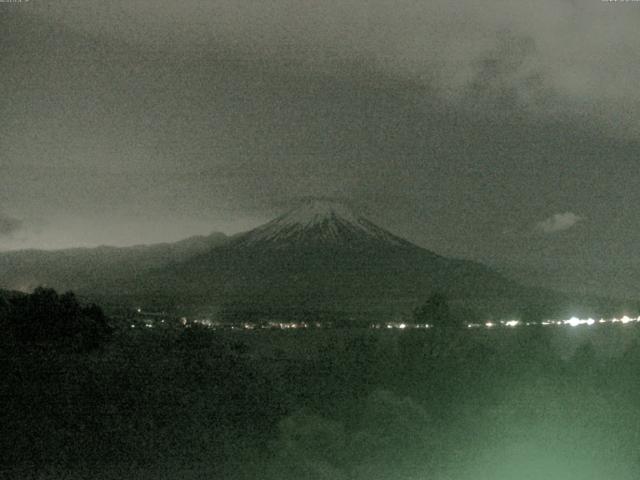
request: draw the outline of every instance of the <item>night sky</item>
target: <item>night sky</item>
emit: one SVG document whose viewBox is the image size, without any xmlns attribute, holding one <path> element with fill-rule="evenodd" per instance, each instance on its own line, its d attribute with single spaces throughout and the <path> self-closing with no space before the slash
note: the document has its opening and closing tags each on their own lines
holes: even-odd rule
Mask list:
<svg viewBox="0 0 640 480">
<path fill-rule="evenodd" d="M 611 293 L 628 294 L 625 286 L 640 273 L 638 242 L 640 235 L 640 38 L 640 2 L 545 0 L 534 2 L 490 1 L 298 1 L 33 0 L 20 3 L 0 3 L 0 250 L 33 247 L 46 249 L 103 244 L 122 245 L 168 241 L 215 231 L 234 233 L 261 224 L 303 196 L 332 196 L 358 204 L 369 218 L 407 239 L 442 254 L 479 260 L 495 266 L 580 288 L 591 285 Z"/>
</svg>

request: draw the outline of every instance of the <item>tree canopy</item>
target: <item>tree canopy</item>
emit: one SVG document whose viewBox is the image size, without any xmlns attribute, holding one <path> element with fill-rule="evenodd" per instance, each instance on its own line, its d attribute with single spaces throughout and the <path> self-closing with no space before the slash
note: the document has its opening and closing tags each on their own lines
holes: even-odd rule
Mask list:
<svg viewBox="0 0 640 480">
<path fill-rule="evenodd" d="M 457 326 L 454 321 L 446 296 L 442 293 L 436 292 L 429 296 L 425 302 L 414 310 L 414 319 L 416 323 L 426 323 L 437 329 L 449 329 Z"/>
<path fill-rule="evenodd" d="M 99 346 L 111 333 L 111 329 L 101 308 L 93 304 L 82 306 L 72 291 L 59 295 L 54 289 L 39 287 L 32 294 L 16 296 L 4 301 L 4 305 L 0 305 L 0 322 L 9 336 L 19 343 L 24 344 L 33 344 L 67 346 L 76 349 L 90 350 Z"/>
</svg>

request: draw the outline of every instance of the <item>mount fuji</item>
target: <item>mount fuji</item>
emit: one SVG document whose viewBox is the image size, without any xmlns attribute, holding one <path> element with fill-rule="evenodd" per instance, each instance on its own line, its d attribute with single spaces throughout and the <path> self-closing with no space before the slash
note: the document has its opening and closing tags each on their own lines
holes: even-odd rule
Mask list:
<svg viewBox="0 0 640 480">
<path fill-rule="evenodd" d="M 526 295 L 526 289 L 479 263 L 444 257 L 414 244 L 376 225 L 341 202 L 314 199 L 306 201 L 283 215 L 250 231 L 233 236 L 225 243 L 204 253 L 155 271 L 145 273 L 129 284 L 129 292 L 156 298 L 170 296 L 185 304 L 217 305 L 227 311 L 286 314 L 292 312 L 334 312 L 366 315 L 407 313 L 434 291 L 444 292 L 454 302 L 483 310 L 510 312 Z"/>
<path fill-rule="evenodd" d="M 255 229 L 229 237 L 220 234 L 183 240 L 177 243 L 114 249 L 110 247 L 56 251 L 25 251 L 0 253 L 0 288 L 20 289 L 18 282 L 28 282 L 32 286 L 43 284 L 59 289 L 72 289 L 81 295 L 111 304 L 132 303 L 210 307 L 226 312 L 281 316 L 296 312 L 325 312 L 348 316 L 386 316 L 409 312 L 435 291 L 444 292 L 453 303 L 490 315 L 510 315 L 533 303 L 556 304 L 559 298 L 555 293 L 523 287 L 479 263 L 444 257 L 414 244 L 374 224 L 341 202 L 321 199 L 306 200 L 286 213 Z"/>
</svg>

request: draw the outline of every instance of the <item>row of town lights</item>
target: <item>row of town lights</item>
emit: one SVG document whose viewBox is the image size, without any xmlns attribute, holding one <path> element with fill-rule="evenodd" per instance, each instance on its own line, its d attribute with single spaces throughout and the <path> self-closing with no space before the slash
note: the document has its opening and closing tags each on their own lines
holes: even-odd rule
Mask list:
<svg viewBox="0 0 640 480">
<path fill-rule="evenodd" d="M 604 319 L 596 320 L 592 318 L 582 319 L 575 317 L 565 320 L 547 320 L 540 322 L 523 322 L 515 320 L 495 322 L 489 321 L 483 324 L 475 323 L 466 324 L 468 328 L 477 328 L 481 327 L 492 328 L 499 326 L 509 327 L 513 328 L 523 325 L 527 326 L 538 325 L 549 326 L 553 325 L 560 326 L 567 326 L 575 327 L 585 325 L 590 326 L 596 324 L 619 323 L 623 324 L 636 323 L 640 323 L 640 317 L 633 318 L 626 316 L 620 318 Z"/>
<path fill-rule="evenodd" d="M 524 322 L 517 320 L 488 321 L 484 323 L 468 323 L 467 328 L 483 328 L 491 329 L 497 327 L 505 327 L 512 328 L 520 326 L 533 326 L 537 325 L 548 326 L 568 326 L 575 327 L 584 325 L 591 326 L 597 324 L 619 324 L 640 323 L 640 316 L 635 318 L 624 316 L 619 318 L 606 319 L 602 318 L 598 320 L 592 318 L 582 319 L 575 317 L 565 320 L 545 320 L 541 322 Z M 309 325 L 305 322 L 270 322 L 262 328 L 273 328 L 286 329 L 307 328 Z M 398 329 L 402 330 L 410 328 L 415 329 L 427 329 L 433 326 L 429 324 L 416 324 L 398 323 L 394 322 L 383 325 L 388 329 Z M 209 327 L 218 327 L 222 325 L 207 319 L 198 319 L 191 322 Z M 256 325 L 249 323 L 243 323 L 240 327 L 244 329 L 255 329 Z M 156 322 L 145 321 L 144 326 L 148 328 L 152 328 Z M 180 323 L 185 327 L 188 323 L 187 318 L 182 317 Z M 319 329 L 322 326 L 318 321 L 311 324 Z M 373 324 L 371 328 L 381 328 L 379 324 Z M 166 320 L 162 319 L 160 323 L 164 324 Z M 131 324 L 131 328 L 135 328 L 135 324 Z"/>
</svg>

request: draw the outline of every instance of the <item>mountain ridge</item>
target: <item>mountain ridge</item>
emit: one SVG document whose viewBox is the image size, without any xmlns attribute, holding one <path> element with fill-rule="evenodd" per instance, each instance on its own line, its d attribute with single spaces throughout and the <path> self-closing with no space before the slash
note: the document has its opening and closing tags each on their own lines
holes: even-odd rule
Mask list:
<svg viewBox="0 0 640 480">
<path fill-rule="evenodd" d="M 177 242 L 166 242 L 154 244 L 142 244 L 126 247 L 106 246 L 69 248 L 54 250 L 30 249 L 0 252 L 0 288 L 23 291 L 29 291 L 38 286 L 43 285 L 51 286 L 60 290 L 86 290 L 90 288 L 98 288 L 111 278 L 115 280 L 143 271 L 161 267 L 172 262 L 183 261 L 192 256 L 201 253 L 227 241 L 229 237 L 219 231 L 208 235 L 199 235 L 186 238 Z"/>
<path fill-rule="evenodd" d="M 315 202 L 301 205 L 254 229 L 228 237 L 219 234 L 206 237 L 193 237 L 177 243 L 125 248 L 101 247 L 92 249 L 12 254 L 0 254 L 0 288 L 19 290 L 43 284 L 59 289 L 72 289 L 90 299 L 108 298 L 111 304 L 134 302 L 153 306 L 176 305 L 197 305 L 210 307 L 217 311 L 248 312 L 252 314 L 287 315 L 293 312 L 331 312 L 344 316 L 346 312 L 385 316 L 409 313 L 435 291 L 445 293 L 452 303 L 473 309 L 483 318 L 521 316 L 524 310 L 535 311 L 537 315 L 549 315 L 553 306 L 568 301 L 566 296 L 545 289 L 524 287 L 482 264 L 468 260 L 448 258 L 416 245 L 391 233 L 348 208 L 333 202 Z"/>
</svg>

